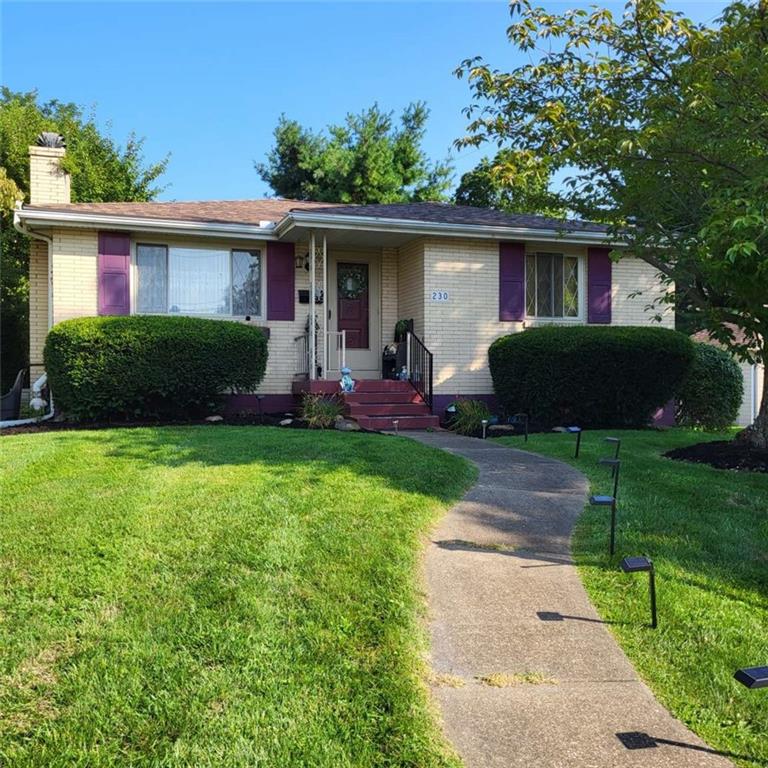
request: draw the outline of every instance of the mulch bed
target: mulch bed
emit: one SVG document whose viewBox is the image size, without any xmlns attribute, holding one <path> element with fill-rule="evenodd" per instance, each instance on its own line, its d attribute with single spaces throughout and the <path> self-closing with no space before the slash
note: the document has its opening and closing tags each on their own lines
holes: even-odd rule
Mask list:
<svg viewBox="0 0 768 768">
<path fill-rule="evenodd" d="M 768 472 L 768 450 L 757 450 L 737 441 L 715 441 L 700 443 L 668 451 L 664 456 L 672 459 L 706 464 L 719 469 L 729 469 L 743 471 Z"/>
<path fill-rule="evenodd" d="M 284 428 L 301 429 L 308 429 L 307 422 L 300 418 L 282 412 L 265 414 L 261 417 L 255 414 L 236 414 L 225 416 L 222 421 L 209 422 L 204 419 L 174 420 L 149 420 L 78 422 L 56 421 L 48 421 L 15 427 L 2 428 L 0 435 L 28 434 L 42 432 L 78 430 L 86 429 L 91 430 L 145 427 L 165 427 L 202 425 L 214 427 L 218 425 L 257 426 L 280 426 Z M 292 423 L 285 425 L 279 423 L 290 418 Z"/>
</svg>

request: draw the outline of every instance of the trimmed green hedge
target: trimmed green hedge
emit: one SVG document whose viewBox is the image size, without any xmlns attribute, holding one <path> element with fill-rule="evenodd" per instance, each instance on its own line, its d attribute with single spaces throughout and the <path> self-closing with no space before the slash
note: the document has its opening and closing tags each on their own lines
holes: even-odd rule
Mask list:
<svg viewBox="0 0 768 768">
<path fill-rule="evenodd" d="M 707 343 L 696 343 L 693 362 L 678 395 L 680 399 L 677 417 L 678 423 L 685 426 L 697 427 L 709 430 L 721 430 L 733 425 L 736 420 L 743 397 L 743 377 L 740 367 L 727 351 Z"/>
<path fill-rule="evenodd" d="M 693 342 L 682 333 L 657 327 L 595 326 L 546 326 L 499 338 L 489 348 L 490 369 L 497 398 L 505 413 L 526 412 L 535 428 L 575 425 L 592 428 L 647 426 L 655 410 L 666 405 L 676 394 L 693 360 Z"/>
<path fill-rule="evenodd" d="M 56 407 L 68 418 L 78 420 L 192 416 L 214 405 L 216 396 L 228 390 L 253 391 L 264 377 L 267 358 L 267 341 L 262 330 L 237 322 L 186 317 L 154 316 L 84 317 L 61 322 L 51 329 L 45 342 L 44 361 Z"/>
</svg>

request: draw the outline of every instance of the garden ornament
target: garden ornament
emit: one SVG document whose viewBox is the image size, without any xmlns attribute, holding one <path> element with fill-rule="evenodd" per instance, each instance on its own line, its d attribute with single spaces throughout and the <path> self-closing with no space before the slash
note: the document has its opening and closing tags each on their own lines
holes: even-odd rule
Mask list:
<svg viewBox="0 0 768 768">
<path fill-rule="evenodd" d="M 340 383 L 342 392 L 347 392 L 352 393 L 355 389 L 355 381 L 351 377 L 351 369 L 348 367 L 344 367 L 341 369 L 342 377 Z"/>
<path fill-rule="evenodd" d="M 409 377 L 408 376 L 408 372 L 406 366 L 403 366 L 400 371 L 398 375 L 398 379 L 402 381 L 407 381 Z"/>
</svg>

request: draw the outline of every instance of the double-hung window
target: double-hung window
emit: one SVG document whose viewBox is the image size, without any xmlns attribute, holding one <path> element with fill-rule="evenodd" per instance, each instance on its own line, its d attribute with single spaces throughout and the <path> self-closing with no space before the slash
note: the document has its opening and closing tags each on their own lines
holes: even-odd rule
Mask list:
<svg viewBox="0 0 768 768">
<path fill-rule="evenodd" d="M 554 253 L 537 253 L 526 255 L 526 312 L 529 317 L 552 318 L 579 318 L 579 261 L 577 257 Z"/>
<path fill-rule="evenodd" d="M 144 244 L 138 244 L 136 250 L 136 272 L 137 276 L 136 311 L 140 313 L 162 313 L 195 315 L 262 316 L 262 259 L 260 250 L 223 250 Z"/>
</svg>

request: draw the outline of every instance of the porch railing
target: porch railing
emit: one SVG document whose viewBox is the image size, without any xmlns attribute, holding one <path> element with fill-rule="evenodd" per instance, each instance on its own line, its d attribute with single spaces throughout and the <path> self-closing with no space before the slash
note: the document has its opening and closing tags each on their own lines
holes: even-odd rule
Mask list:
<svg viewBox="0 0 768 768">
<path fill-rule="evenodd" d="M 326 379 L 329 373 L 340 373 L 342 368 L 346 367 L 346 330 L 340 331 L 330 331 L 327 333 L 328 347 L 328 356 L 327 371 L 323 372 Z"/>
<path fill-rule="evenodd" d="M 433 355 L 415 333 L 408 331 L 406 339 L 407 349 L 407 365 L 408 379 L 431 410 L 433 403 Z"/>
<path fill-rule="evenodd" d="M 294 338 L 296 353 L 296 368 L 295 375 L 300 376 L 309 377 L 309 335 L 306 333 Z"/>
</svg>

